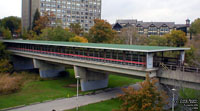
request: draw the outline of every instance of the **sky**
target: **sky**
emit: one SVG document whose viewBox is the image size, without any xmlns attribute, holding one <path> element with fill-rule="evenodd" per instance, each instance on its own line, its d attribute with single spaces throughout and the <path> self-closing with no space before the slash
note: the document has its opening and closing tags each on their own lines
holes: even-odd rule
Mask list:
<svg viewBox="0 0 200 111">
<path fill-rule="evenodd" d="M 146 22 L 175 22 L 178 24 L 185 23 L 186 18 L 187 19 L 191 19 L 189 20 L 194 21 L 195 19 L 200 17 L 200 0 L 102 0 L 102 19 L 104 19 L 111 23 L 116 23 L 114 22 L 118 19 L 135 19 Z M 21 17 L 21 0 L 0 0 L 0 19 L 9 16 L 16 16 Z"/>
</svg>

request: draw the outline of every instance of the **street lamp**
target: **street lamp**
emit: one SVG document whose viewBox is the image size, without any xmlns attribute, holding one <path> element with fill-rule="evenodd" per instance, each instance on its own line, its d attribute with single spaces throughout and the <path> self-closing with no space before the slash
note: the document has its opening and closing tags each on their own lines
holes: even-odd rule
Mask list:
<svg viewBox="0 0 200 111">
<path fill-rule="evenodd" d="M 77 82 L 77 99 L 76 97 L 77 104 L 76 111 L 78 111 L 79 106 L 78 103 L 79 90 L 79 82 L 80 76 L 76 76 Z"/>
<path fill-rule="evenodd" d="M 176 89 L 173 88 L 172 90 L 173 94 L 172 107 L 172 111 L 174 111 L 174 107 L 175 99 L 175 93 Z"/>
</svg>

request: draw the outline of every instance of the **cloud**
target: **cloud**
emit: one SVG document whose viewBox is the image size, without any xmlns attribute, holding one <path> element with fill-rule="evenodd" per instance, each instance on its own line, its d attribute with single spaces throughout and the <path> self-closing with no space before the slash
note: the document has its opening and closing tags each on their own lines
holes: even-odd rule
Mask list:
<svg viewBox="0 0 200 111">
<path fill-rule="evenodd" d="M 184 23 L 187 18 L 191 19 L 192 21 L 197 18 L 200 17 L 200 11 L 199 3 L 200 5 L 200 0 L 102 0 L 102 18 L 105 19 L 111 23 L 115 23 L 116 19 L 136 19 L 146 21 L 163 21 L 170 22 L 170 21 L 178 23 Z M 0 6 L 0 18 L 2 18 L 8 16 L 21 16 L 21 1 L 23 0 L 2 0 Z"/>
<path fill-rule="evenodd" d="M 200 1 L 198 0 L 104 0 L 103 4 L 102 17 L 102 18 L 107 20 L 113 23 L 117 20 L 115 19 L 136 19 L 146 21 L 164 21 L 168 22 L 185 23 L 185 20 L 188 18 L 192 20 L 193 20 L 199 17 L 200 13 L 200 11 L 199 13 L 200 7 L 198 6 L 200 3 Z M 107 3 L 105 6 L 105 2 Z"/>
</svg>

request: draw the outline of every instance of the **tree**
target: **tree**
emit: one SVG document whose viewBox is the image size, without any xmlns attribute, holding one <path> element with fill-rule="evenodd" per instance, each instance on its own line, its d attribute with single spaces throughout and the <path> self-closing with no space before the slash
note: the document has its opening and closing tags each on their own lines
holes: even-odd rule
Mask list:
<svg viewBox="0 0 200 111">
<path fill-rule="evenodd" d="M 48 28 L 46 27 L 50 27 L 51 23 L 54 22 L 55 22 L 55 15 L 51 12 L 45 12 L 42 17 L 41 15 L 39 19 L 35 21 L 35 26 L 33 30 L 34 31 L 39 35 L 43 29 Z"/>
<path fill-rule="evenodd" d="M 21 19 L 17 17 L 9 16 L 11 17 L 7 17 L 3 19 L 2 20 L 2 25 L 6 30 L 8 28 L 11 32 L 12 34 L 16 33 L 14 32 L 19 29 L 21 25 Z"/>
<path fill-rule="evenodd" d="M 74 37 L 69 39 L 70 42 L 75 42 L 88 43 L 88 40 L 86 38 L 78 36 L 76 36 Z"/>
<path fill-rule="evenodd" d="M 146 40 L 146 37 L 143 35 L 139 35 L 137 30 L 136 26 L 129 25 L 127 26 L 121 30 L 122 31 L 118 34 L 119 40 L 120 38 L 123 44 L 136 45 L 144 45 Z"/>
<path fill-rule="evenodd" d="M 5 45 L 1 42 L 0 43 L 0 59 L 8 59 L 10 54 L 9 53 L 6 49 Z"/>
<path fill-rule="evenodd" d="M 138 90 L 133 89 L 135 88 L 130 87 L 126 89 L 123 89 L 124 94 L 120 95 L 119 98 L 123 102 L 121 106 L 121 109 L 117 110 L 112 110 L 115 111 L 161 111 L 163 110 L 163 106 L 168 102 L 165 101 L 167 97 L 165 93 L 166 92 L 159 91 L 155 84 L 157 81 L 155 79 L 151 80 L 147 74 L 146 79 L 143 83 L 139 84 L 141 85 L 141 88 Z"/>
<path fill-rule="evenodd" d="M 70 31 L 75 34 L 79 36 L 81 36 L 79 35 L 83 33 L 83 29 L 82 29 L 80 24 L 78 23 L 71 23 L 69 27 L 70 27 Z"/>
<path fill-rule="evenodd" d="M 137 28 L 134 26 L 129 26 L 124 28 L 123 28 L 121 32 L 121 35 L 122 39 L 125 43 L 126 44 L 132 45 L 136 43 L 133 42 L 137 42 L 138 32 L 137 33 Z"/>
<path fill-rule="evenodd" d="M 147 38 L 147 42 L 146 40 L 147 45 L 154 46 L 168 46 L 167 42 L 167 38 L 162 36 L 151 36 Z"/>
<path fill-rule="evenodd" d="M 190 32 L 196 35 L 196 34 L 200 34 L 200 18 L 197 19 L 192 23 L 190 28 Z"/>
<path fill-rule="evenodd" d="M 69 39 L 75 36 L 74 34 L 68 31 L 67 31 L 61 27 L 56 27 L 54 28 L 47 28 L 43 29 L 41 34 L 40 34 L 39 38 L 35 39 L 38 40 L 42 40 L 57 41 L 69 41 Z"/>
<path fill-rule="evenodd" d="M 36 26 L 36 20 L 37 22 L 40 18 L 40 13 L 38 9 L 37 9 L 34 15 L 33 21 L 32 25 L 33 24 L 31 29 L 33 30 Z M 35 32 L 39 34 L 39 32 L 37 31 Z"/>
<path fill-rule="evenodd" d="M 12 39 L 12 35 L 10 30 L 8 29 L 3 29 L 3 35 L 4 39 Z"/>
<path fill-rule="evenodd" d="M 168 42 L 168 46 L 182 47 L 183 46 L 187 43 L 187 38 L 184 32 L 179 30 L 174 30 L 169 34 L 164 35 L 164 37 L 166 37 Z"/>
<path fill-rule="evenodd" d="M 91 42 L 98 43 L 111 43 L 114 38 L 116 34 L 116 33 L 113 29 L 112 31 L 112 26 L 107 22 L 104 20 L 96 19 L 94 20 L 95 24 L 89 31 L 89 34 Z"/>
<path fill-rule="evenodd" d="M 7 59 L 0 59 L 0 73 L 7 73 L 11 72 L 12 68 L 12 65 L 11 65 L 9 60 Z"/>
</svg>

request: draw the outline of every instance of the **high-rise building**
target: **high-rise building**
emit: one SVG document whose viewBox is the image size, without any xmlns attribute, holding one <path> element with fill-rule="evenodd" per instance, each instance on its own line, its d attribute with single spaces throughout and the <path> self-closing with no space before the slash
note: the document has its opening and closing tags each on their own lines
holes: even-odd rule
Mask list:
<svg viewBox="0 0 200 111">
<path fill-rule="evenodd" d="M 37 9 L 38 9 L 41 15 L 42 15 L 46 12 L 53 12 L 57 20 L 61 21 L 62 25 L 62 27 L 69 27 L 70 23 L 80 23 L 80 24 L 85 31 L 88 31 L 94 24 L 94 19 L 101 19 L 101 0 L 22 0 L 22 25 L 23 29 L 28 29 L 32 26 L 34 15 Z M 51 25 L 53 25 L 56 23 L 52 22 L 51 21 Z"/>
</svg>

